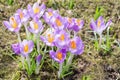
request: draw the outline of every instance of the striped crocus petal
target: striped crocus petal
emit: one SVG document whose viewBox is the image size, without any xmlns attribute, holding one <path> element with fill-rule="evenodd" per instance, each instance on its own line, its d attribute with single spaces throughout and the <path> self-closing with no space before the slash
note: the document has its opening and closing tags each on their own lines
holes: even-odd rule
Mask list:
<svg viewBox="0 0 120 80">
<path fill-rule="evenodd" d="M 36 19 L 36 20 L 31 21 L 30 23 L 30 27 L 28 27 L 28 30 L 33 33 L 35 34 L 39 34 L 37 33 L 42 32 L 43 28 L 42 23 L 41 21 Z"/>
<path fill-rule="evenodd" d="M 36 56 L 36 63 L 38 67 L 42 58 L 42 55 L 38 54 L 40 55 Z"/>
<path fill-rule="evenodd" d="M 33 50 L 34 44 L 32 40 L 23 40 L 20 45 L 20 50 L 23 56 L 25 56 L 25 57 L 29 55 L 29 52 L 30 54 Z"/>
<path fill-rule="evenodd" d="M 18 55 L 20 54 L 20 43 L 15 43 L 17 44 L 12 44 L 11 46 L 14 53 Z"/>
<path fill-rule="evenodd" d="M 30 17 L 27 10 L 25 9 L 21 10 L 23 9 L 18 9 L 16 15 L 17 13 L 20 17 L 21 22 L 24 23 L 28 21 Z"/>
<path fill-rule="evenodd" d="M 79 55 L 83 53 L 84 49 L 84 45 L 82 41 L 79 37 L 75 36 L 77 37 L 75 37 L 69 41 L 69 51 L 73 54 Z"/>
<path fill-rule="evenodd" d="M 49 53 L 51 58 L 59 63 L 63 63 L 66 58 L 66 53 L 65 49 L 61 50 L 63 49 L 59 50 L 55 52 L 51 50 Z"/>
<path fill-rule="evenodd" d="M 19 15 L 15 15 L 11 17 L 10 17 L 9 21 L 3 21 L 4 26 L 9 30 L 13 32 L 19 32 L 20 28 L 21 28 L 21 24 Z"/>
<path fill-rule="evenodd" d="M 73 25 L 73 29 L 76 33 L 77 32 L 83 28 L 84 22 L 84 21 L 79 19 L 75 19 L 75 24 Z"/>
</svg>

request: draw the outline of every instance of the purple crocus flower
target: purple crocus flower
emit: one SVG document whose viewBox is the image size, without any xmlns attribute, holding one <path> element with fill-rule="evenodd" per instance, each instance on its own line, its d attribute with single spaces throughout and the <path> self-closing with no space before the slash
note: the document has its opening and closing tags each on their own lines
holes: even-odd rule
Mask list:
<svg viewBox="0 0 120 80">
<path fill-rule="evenodd" d="M 24 23 L 28 21 L 30 17 L 28 14 L 28 11 L 25 9 L 21 10 L 23 9 L 18 9 L 16 15 L 17 13 L 20 17 L 21 22 Z"/>
<path fill-rule="evenodd" d="M 59 63 L 63 63 L 66 58 L 66 50 L 64 48 L 63 50 L 59 50 L 55 52 L 51 50 L 49 53 L 50 53 L 51 58 L 58 62 Z"/>
<path fill-rule="evenodd" d="M 13 32 L 17 32 L 15 33 L 19 32 L 20 28 L 21 28 L 21 24 L 19 15 L 15 15 L 11 17 L 10 17 L 9 21 L 3 21 L 4 26 L 9 30 Z"/>
<path fill-rule="evenodd" d="M 69 51 L 73 54 L 79 55 L 83 53 L 84 49 L 84 45 L 82 41 L 79 37 L 75 36 L 77 37 L 75 37 L 69 41 Z"/>
<path fill-rule="evenodd" d="M 110 20 L 105 24 L 105 23 L 102 16 L 101 16 L 96 20 L 98 21 L 94 21 L 92 18 L 90 25 L 91 29 L 97 33 L 97 34 L 101 35 L 104 30 L 113 22 Z"/>
<path fill-rule="evenodd" d="M 65 17 L 66 22 L 66 26 L 68 27 L 65 27 L 69 30 L 73 30 L 72 29 L 74 25 L 74 18 Z"/>
<path fill-rule="evenodd" d="M 46 30 L 45 34 L 44 32 L 45 36 L 40 36 L 40 38 L 46 45 L 50 46 L 54 46 L 55 44 L 54 45 L 55 37 L 54 30 L 53 29 L 50 29 Z"/>
<path fill-rule="evenodd" d="M 63 31 L 58 31 L 60 32 L 56 31 L 55 35 L 56 33 L 55 38 L 55 45 L 60 48 L 63 49 L 67 49 L 70 36 L 66 31 L 62 30 Z"/>
<path fill-rule="evenodd" d="M 50 27 L 52 27 L 56 30 L 63 30 L 65 27 L 65 21 L 64 17 L 63 17 L 59 15 L 57 15 L 53 16 L 50 20 L 50 22 L 52 26 Z"/>
<path fill-rule="evenodd" d="M 28 10 L 29 14 L 33 19 L 35 17 L 40 18 L 43 14 L 46 8 L 45 4 L 44 3 L 40 5 L 42 6 L 39 6 L 39 2 L 38 4 L 37 2 L 33 4 L 33 7 L 30 6 L 32 5 L 28 5 Z"/>
<path fill-rule="evenodd" d="M 25 56 L 26 57 L 27 56 L 29 56 L 27 55 L 33 51 L 34 44 L 32 40 L 24 40 L 21 42 L 20 49 L 20 50 L 24 57 Z"/>
<path fill-rule="evenodd" d="M 74 21 L 74 25 L 72 26 L 73 28 L 72 29 L 76 32 L 77 32 L 82 29 L 83 25 L 84 25 L 84 21 L 79 19 L 75 19 Z"/>
<path fill-rule="evenodd" d="M 42 55 L 38 55 L 36 58 L 36 63 L 38 67 L 42 58 Z"/>
<path fill-rule="evenodd" d="M 20 54 L 20 43 L 15 43 L 17 44 L 12 44 L 11 46 L 14 53 L 18 55 Z"/>
<path fill-rule="evenodd" d="M 56 10 L 48 9 L 47 12 L 44 13 L 43 17 L 46 23 L 47 22 L 49 25 L 50 23 L 50 19 L 54 16 L 58 14 Z"/>
<path fill-rule="evenodd" d="M 40 20 L 34 19 L 34 20 L 30 22 L 30 27 L 27 29 L 31 32 L 37 34 L 43 30 L 42 22 Z"/>
</svg>

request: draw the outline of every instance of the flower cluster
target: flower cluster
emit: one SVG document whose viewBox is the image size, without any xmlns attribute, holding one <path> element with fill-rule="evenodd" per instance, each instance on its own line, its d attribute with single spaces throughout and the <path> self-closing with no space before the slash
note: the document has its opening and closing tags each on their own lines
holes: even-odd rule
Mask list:
<svg viewBox="0 0 120 80">
<path fill-rule="evenodd" d="M 41 4 L 41 7 L 38 2 L 37 2 L 32 5 L 34 6 L 29 5 L 28 4 L 27 9 L 18 9 L 15 14 L 11 17 L 10 17 L 9 21 L 3 21 L 4 26 L 9 30 L 16 33 L 18 36 L 19 43 L 12 44 L 12 49 L 14 52 L 16 54 L 21 56 L 23 67 L 26 62 L 24 61 L 27 61 L 28 68 L 26 68 L 28 72 L 28 74 L 33 74 L 31 73 L 32 71 L 30 70 L 36 71 L 36 73 L 39 73 L 39 67 L 41 60 L 45 60 L 43 59 L 45 52 L 40 50 L 43 50 L 41 49 L 40 48 L 40 40 L 47 46 L 51 47 L 51 49 L 49 52 L 51 58 L 56 61 L 60 64 L 60 66 L 58 74 L 59 78 L 61 75 L 62 65 L 65 60 L 66 60 L 66 65 L 70 65 L 72 61 L 74 55 L 79 55 L 83 53 L 84 49 L 84 44 L 80 37 L 79 37 L 77 33 L 83 28 L 84 24 L 84 20 L 79 19 L 75 18 L 64 17 L 60 15 L 58 11 L 51 9 L 46 9 L 46 7 L 44 3 Z M 110 20 L 105 26 L 105 24 L 101 15 L 96 22 L 93 20 L 91 20 L 91 22 L 90 26 L 92 30 L 100 35 L 102 34 L 103 30 L 105 30 L 107 26 L 108 26 L 112 23 L 111 22 Z M 27 39 L 21 40 L 20 35 L 20 30 L 23 25 L 25 27 Z M 49 28 L 45 28 L 47 29 L 44 31 L 44 27 L 40 18 L 43 18 L 45 22 L 49 25 Z M 68 56 L 68 60 L 66 57 L 67 57 L 67 53 L 72 53 Z M 36 65 L 36 70 L 30 68 L 34 68 L 34 65 Z M 33 57 L 37 57 L 34 59 L 36 60 L 34 63 L 33 59 L 34 61 Z M 44 52 L 43 54 L 39 52 Z M 32 36 L 33 34 L 34 36 L 34 37 Z"/>
</svg>

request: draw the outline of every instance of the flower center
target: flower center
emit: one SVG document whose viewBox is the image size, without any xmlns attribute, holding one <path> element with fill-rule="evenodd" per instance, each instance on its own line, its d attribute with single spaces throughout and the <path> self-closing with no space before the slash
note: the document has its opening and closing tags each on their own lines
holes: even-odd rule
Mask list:
<svg viewBox="0 0 120 80">
<path fill-rule="evenodd" d="M 21 20 L 23 17 L 23 13 L 21 11 L 20 14 L 19 13 Z"/>
<path fill-rule="evenodd" d="M 35 15 L 37 12 L 38 14 L 40 10 L 37 6 L 34 10 Z"/>
<path fill-rule="evenodd" d="M 61 52 L 57 52 L 57 53 L 56 57 L 60 60 L 61 60 L 63 56 Z"/>
<path fill-rule="evenodd" d="M 97 26 L 100 27 L 101 23 L 100 19 L 99 21 L 98 19 Z"/>
<path fill-rule="evenodd" d="M 12 26 L 15 30 L 17 27 L 17 23 L 14 17 L 11 18 L 12 24 Z"/>
<path fill-rule="evenodd" d="M 53 15 L 52 12 L 48 12 L 49 16 L 52 16 Z"/>
<path fill-rule="evenodd" d="M 75 41 L 71 41 L 70 44 L 70 45 L 72 49 L 76 49 L 76 42 Z"/>
<path fill-rule="evenodd" d="M 68 18 L 68 22 L 71 23 L 72 21 L 72 19 L 70 18 Z"/>
<path fill-rule="evenodd" d="M 61 26 L 62 26 L 62 24 L 60 20 L 58 19 L 55 20 L 55 21 L 58 27 Z"/>
<path fill-rule="evenodd" d="M 54 41 L 54 37 L 51 36 L 51 34 L 48 34 L 48 42 L 52 43 Z"/>
<path fill-rule="evenodd" d="M 80 26 L 80 24 L 81 20 L 77 19 L 77 25 Z"/>
<path fill-rule="evenodd" d="M 38 25 L 35 21 L 34 23 L 34 29 L 37 30 L 38 29 Z"/>
<path fill-rule="evenodd" d="M 65 37 L 63 33 L 60 37 L 60 40 L 63 41 L 64 41 Z"/>
<path fill-rule="evenodd" d="M 24 52 L 28 52 L 29 49 L 28 44 L 24 46 Z"/>
</svg>

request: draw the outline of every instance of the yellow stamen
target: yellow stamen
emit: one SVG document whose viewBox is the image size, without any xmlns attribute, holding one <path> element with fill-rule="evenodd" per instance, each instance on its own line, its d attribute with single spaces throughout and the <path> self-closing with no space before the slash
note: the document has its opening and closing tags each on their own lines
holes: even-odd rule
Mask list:
<svg viewBox="0 0 120 80">
<path fill-rule="evenodd" d="M 51 34 L 48 34 L 48 42 L 52 43 L 54 41 L 54 37 L 51 36 Z"/>
<path fill-rule="evenodd" d="M 63 33 L 60 37 L 60 40 L 64 41 L 65 37 Z"/>
<path fill-rule="evenodd" d="M 61 60 L 63 56 L 61 52 L 58 52 L 56 56 L 59 60 Z"/>
<path fill-rule="evenodd" d="M 28 52 L 29 49 L 28 44 L 24 46 L 24 52 Z"/>
<path fill-rule="evenodd" d="M 15 19 L 13 18 L 15 17 L 11 17 L 12 22 L 12 26 L 15 30 L 17 27 L 17 23 Z"/>
<path fill-rule="evenodd" d="M 49 16 L 52 16 L 53 15 L 52 12 L 48 12 Z"/>
<path fill-rule="evenodd" d="M 60 20 L 58 19 L 55 20 L 55 21 L 58 27 L 61 26 L 62 26 L 62 24 Z"/>
<path fill-rule="evenodd" d="M 35 15 L 37 12 L 38 14 L 40 10 L 37 6 L 34 10 Z"/>
<path fill-rule="evenodd" d="M 71 23 L 72 21 L 72 19 L 70 18 L 68 18 L 68 22 Z"/>
<path fill-rule="evenodd" d="M 34 29 L 37 30 L 38 29 L 38 25 L 35 21 L 34 23 Z"/>
<path fill-rule="evenodd" d="M 71 41 L 70 44 L 71 48 L 76 49 L 76 42 L 75 41 Z"/>
<path fill-rule="evenodd" d="M 97 26 L 100 27 L 101 23 L 100 19 L 99 21 L 98 19 Z"/>
<path fill-rule="evenodd" d="M 79 27 L 80 25 L 81 20 L 77 19 L 77 23 Z"/>
<path fill-rule="evenodd" d="M 23 13 L 21 11 L 20 14 L 19 13 L 21 20 L 23 17 Z"/>
</svg>

